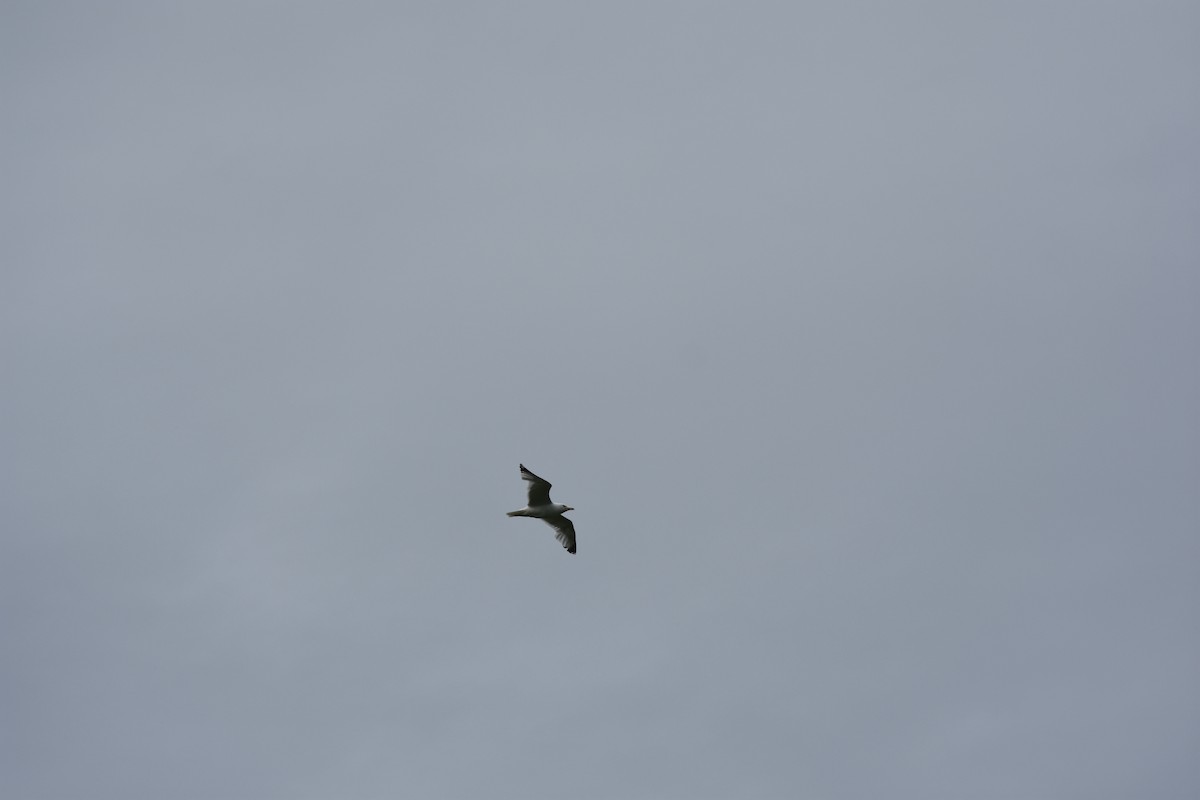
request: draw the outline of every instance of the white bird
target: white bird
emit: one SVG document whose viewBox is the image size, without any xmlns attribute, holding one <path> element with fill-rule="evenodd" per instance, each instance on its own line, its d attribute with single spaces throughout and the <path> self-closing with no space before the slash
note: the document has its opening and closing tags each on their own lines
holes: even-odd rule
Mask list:
<svg viewBox="0 0 1200 800">
<path fill-rule="evenodd" d="M 529 482 L 528 493 L 528 503 L 525 508 L 506 513 L 508 517 L 521 516 L 540 518 L 553 527 L 556 531 L 556 538 L 570 554 L 576 553 L 576 538 L 574 526 L 571 520 L 563 516 L 563 512 L 575 510 L 569 506 L 551 502 L 549 495 L 551 484 L 528 470 L 521 464 L 520 469 L 522 478 Z"/>
</svg>

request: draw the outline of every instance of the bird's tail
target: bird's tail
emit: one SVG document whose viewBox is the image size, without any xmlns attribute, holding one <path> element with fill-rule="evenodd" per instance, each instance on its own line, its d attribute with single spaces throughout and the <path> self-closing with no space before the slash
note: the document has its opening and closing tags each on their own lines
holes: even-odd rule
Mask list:
<svg viewBox="0 0 1200 800">
<path fill-rule="evenodd" d="M 522 510 L 511 511 L 506 514 L 508 517 L 523 516 L 528 516 L 527 509 L 520 509 Z"/>
</svg>

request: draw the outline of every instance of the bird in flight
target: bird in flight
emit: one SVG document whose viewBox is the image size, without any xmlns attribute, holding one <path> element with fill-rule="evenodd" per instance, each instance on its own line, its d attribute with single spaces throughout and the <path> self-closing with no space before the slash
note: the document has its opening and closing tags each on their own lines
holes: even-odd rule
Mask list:
<svg viewBox="0 0 1200 800">
<path fill-rule="evenodd" d="M 508 517 L 522 516 L 540 518 L 555 529 L 557 539 L 570 554 L 576 553 L 576 536 L 572 521 L 564 516 L 564 512 L 575 510 L 569 506 L 552 502 L 549 495 L 551 484 L 528 470 L 523 465 L 519 465 L 522 478 L 529 482 L 527 507 L 506 513 Z"/>
</svg>

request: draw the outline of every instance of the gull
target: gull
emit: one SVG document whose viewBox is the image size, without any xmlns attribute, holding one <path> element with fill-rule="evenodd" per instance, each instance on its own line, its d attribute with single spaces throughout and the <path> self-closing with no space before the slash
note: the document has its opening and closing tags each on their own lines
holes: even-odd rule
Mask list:
<svg viewBox="0 0 1200 800">
<path fill-rule="evenodd" d="M 523 479 L 529 482 L 528 493 L 528 505 L 524 508 L 506 513 L 508 517 L 521 516 L 540 518 L 553 527 L 556 531 L 556 538 L 570 554 L 576 553 L 576 539 L 574 527 L 571 520 L 563 516 L 563 512 L 575 510 L 569 506 L 551 502 L 549 495 L 551 484 L 528 470 L 521 463 L 519 467 Z"/>
</svg>

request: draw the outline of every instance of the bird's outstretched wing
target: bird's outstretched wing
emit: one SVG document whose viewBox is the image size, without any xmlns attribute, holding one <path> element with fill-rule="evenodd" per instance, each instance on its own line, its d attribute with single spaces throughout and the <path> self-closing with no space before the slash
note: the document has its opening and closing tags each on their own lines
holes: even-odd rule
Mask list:
<svg viewBox="0 0 1200 800">
<path fill-rule="evenodd" d="M 553 527 L 556 531 L 556 538 L 570 554 L 576 554 L 576 538 L 574 526 L 571 520 L 560 514 L 555 516 L 544 518 L 544 521 Z"/>
<path fill-rule="evenodd" d="M 551 501 L 549 495 L 551 484 L 528 470 L 523 465 L 519 465 L 521 473 L 523 479 L 530 482 L 528 489 L 528 505 L 531 507 L 549 505 Z"/>
</svg>

